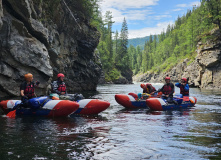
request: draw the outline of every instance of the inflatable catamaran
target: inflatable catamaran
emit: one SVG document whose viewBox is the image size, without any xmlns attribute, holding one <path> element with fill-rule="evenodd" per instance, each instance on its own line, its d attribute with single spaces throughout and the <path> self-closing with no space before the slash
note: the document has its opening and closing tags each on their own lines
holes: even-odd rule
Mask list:
<svg viewBox="0 0 221 160">
<path fill-rule="evenodd" d="M 30 99 L 27 107 L 25 107 L 21 104 L 21 100 L 5 100 L 0 102 L 0 108 L 5 112 L 3 113 L 7 114 L 12 111 L 15 110 L 16 117 L 17 116 L 27 115 L 30 116 L 37 116 L 58 117 L 65 117 L 71 114 L 90 115 L 98 114 L 99 113 L 107 109 L 110 105 L 110 103 L 106 101 L 95 99 L 84 99 L 76 101 L 64 100 L 53 100 L 46 96 L 42 97 L 39 97 Z"/>
<path fill-rule="evenodd" d="M 175 109 L 192 107 L 196 104 L 197 100 L 195 97 L 184 97 L 180 94 L 178 94 L 174 95 L 173 101 L 175 102 L 176 100 L 176 103 L 168 103 L 166 99 L 161 98 L 158 96 L 149 96 L 145 98 L 138 98 L 138 95 L 134 93 L 129 93 L 128 95 L 124 94 L 117 94 L 115 95 L 115 99 L 117 102 L 118 103 L 126 108 L 132 109 L 141 108 L 149 108 L 149 109 L 158 111 L 169 110 Z"/>
<path fill-rule="evenodd" d="M 39 97 L 30 99 L 28 103 L 28 107 L 25 107 L 21 105 L 21 100 L 9 100 L 1 101 L 0 104 L 0 108 L 5 112 L 3 113 L 7 114 L 12 111 L 15 110 L 15 115 L 18 116 L 23 116 L 21 115 L 28 116 L 26 115 L 33 116 L 38 116 L 57 117 L 65 117 L 75 112 L 79 108 L 79 104 L 76 102 L 71 101 L 67 100 L 52 100 L 45 96 L 46 97 Z"/>
</svg>

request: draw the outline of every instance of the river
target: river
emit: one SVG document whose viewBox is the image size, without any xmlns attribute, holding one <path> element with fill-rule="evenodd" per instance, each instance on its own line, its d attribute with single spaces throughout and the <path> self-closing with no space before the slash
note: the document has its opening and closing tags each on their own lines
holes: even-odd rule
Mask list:
<svg viewBox="0 0 221 160">
<path fill-rule="evenodd" d="M 51 118 L 29 117 L 20 117 L 13 119 L 8 118 L 3 115 L 0 118 L 0 160 L 14 159 L 41 160 L 47 159 L 62 160 L 71 159 L 82 160 L 86 159 L 111 160 L 128 160 L 151 159 L 221 159 L 221 91 L 203 90 L 195 88 L 190 89 L 191 96 L 197 97 L 198 101 L 194 108 L 186 110 L 152 112 L 147 109 L 127 110 L 116 102 L 114 98 L 114 94 L 126 94 L 130 92 L 140 93 L 141 89 L 138 84 L 130 85 L 99 85 L 96 92 L 84 93 L 84 95 L 89 96 L 94 95 L 99 98 L 110 101 L 111 105 L 108 109 L 96 116 L 78 116 L 72 115 L 66 118 Z M 163 84 L 153 84 L 158 89 Z M 179 89 L 175 88 L 178 94 Z"/>
</svg>

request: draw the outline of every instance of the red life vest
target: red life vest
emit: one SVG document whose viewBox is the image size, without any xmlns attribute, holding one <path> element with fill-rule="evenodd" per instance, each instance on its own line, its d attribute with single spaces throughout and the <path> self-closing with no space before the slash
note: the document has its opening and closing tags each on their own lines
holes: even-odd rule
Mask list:
<svg viewBox="0 0 221 160">
<path fill-rule="evenodd" d="M 58 87 L 58 91 L 62 92 L 66 92 L 66 86 L 63 82 L 63 84 L 60 84 Z"/>
<path fill-rule="evenodd" d="M 162 93 L 166 95 L 169 95 L 172 91 L 172 89 L 170 85 L 164 85 Z"/>
<path fill-rule="evenodd" d="M 34 96 L 34 85 L 32 82 L 29 86 L 27 83 L 25 90 L 24 91 L 24 95 L 28 97 L 29 98 L 35 97 Z"/>
<path fill-rule="evenodd" d="M 155 87 L 154 87 L 151 85 L 146 84 L 147 89 L 143 90 L 143 93 L 148 93 L 149 94 L 155 91 L 156 91 Z M 151 87 L 152 87 L 152 88 L 151 89 Z"/>
<path fill-rule="evenodd" d="M 189 96 L 189 90 L 187 91 L 184 90 L 184 86 L 182 84 L 180 87 L 180 94 L 182 94 L 184 96 Z"/>
<path fill-rule="evenodd" d="M 147 89 L 143 89 L 143 93 L 148 93 L 149 94 L 150 93 L 149 88 L 145 88 Z"/>
</svg>

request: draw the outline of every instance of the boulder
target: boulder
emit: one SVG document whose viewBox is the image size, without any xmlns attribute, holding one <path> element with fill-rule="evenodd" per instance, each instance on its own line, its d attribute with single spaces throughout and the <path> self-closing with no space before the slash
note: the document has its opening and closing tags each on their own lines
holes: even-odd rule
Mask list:
<svg viewBox="0 0 221 160">
<path fill-rule="evenodd" d="M 129 84 L 129 81 L 124 77 L 120 77 L 112 82 L 115 84 Z"/>
</svg>

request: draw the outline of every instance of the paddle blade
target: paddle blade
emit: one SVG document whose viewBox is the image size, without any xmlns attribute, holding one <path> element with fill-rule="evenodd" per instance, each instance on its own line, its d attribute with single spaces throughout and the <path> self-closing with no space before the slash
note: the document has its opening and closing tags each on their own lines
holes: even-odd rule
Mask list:
<svg viewBox="0 0 221 160">
<path fill-rule="evenodd" d="M 12 110 L 14 111 L 10 111 L 6 116 L 10 118 L 15 118 L 16 114 L 16 110 Z"/>
<path fill-rule="evenodd" d="M 184 96 L 183 99 L 183 101 L 189 101 L 189 96 Z"/>
</svg>

